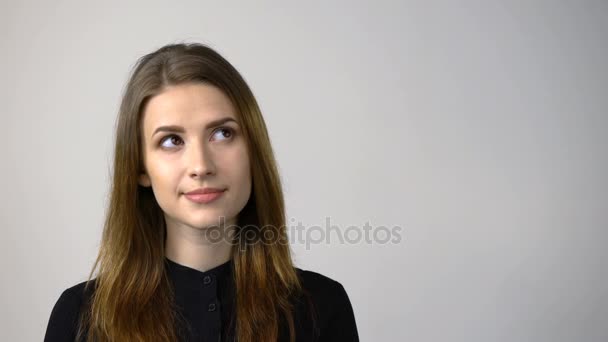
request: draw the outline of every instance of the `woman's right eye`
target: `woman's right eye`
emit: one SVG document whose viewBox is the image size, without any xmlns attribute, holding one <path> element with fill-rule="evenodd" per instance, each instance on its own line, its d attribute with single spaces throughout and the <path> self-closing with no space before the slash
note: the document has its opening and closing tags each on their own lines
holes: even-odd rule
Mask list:
<svg viewBox="0 0 608 342">
<path fill-rule="evenodd" d="M 177 138 L 180 142 L 181 140 L 181 138 L 179 136 L 175 135 L 169 135 L 161 139 L 160 144 L 162 147 L 171 148 L 172 148 L 172 146 L 168 146 L 164 143 L 168 141 L 175 143 L 173 142 L 175 142 L 174 138 Z"/>
</svg>

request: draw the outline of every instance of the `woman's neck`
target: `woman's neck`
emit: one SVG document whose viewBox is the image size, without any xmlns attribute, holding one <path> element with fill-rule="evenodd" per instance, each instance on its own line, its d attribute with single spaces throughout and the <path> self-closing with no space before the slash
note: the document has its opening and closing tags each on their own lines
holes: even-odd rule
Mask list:
<svg viewBox="0 0 608 342">
<path fill-rule="evenodd" d="M 220 238 L 218 232 L 212 232 L 208 229 L 219 229 L 217 228 L 204 228 L 200 229 L 181 224 L 175 224 L 167 220 L 167 236 L 165 246 L 165 254 L 168 259 L 182 265 L 202 271 L 206 271 L 222 264 L 231 259 L 232 255 L 232 245 L 225 229 L 223 230 Z"/>
</svg>

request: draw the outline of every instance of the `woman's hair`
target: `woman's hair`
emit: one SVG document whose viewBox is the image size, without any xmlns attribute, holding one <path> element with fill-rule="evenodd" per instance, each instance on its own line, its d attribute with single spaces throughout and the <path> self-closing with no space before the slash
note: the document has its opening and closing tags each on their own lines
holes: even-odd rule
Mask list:
<svg viewBox="0 0 608 342">
<path fill-rule="evenodd" d="M 250 198 L 238 217 L 238 231 L 232 245 L 233 273 L 236 295 L 236 323 L 233 329 L 238 342 L 277 340 L 282 322 L 287 324 L 292 342 L 295 336 L 293 308 L 289 298 L 303 290 L 293 264 L 286 235 L 284 201 L 278 171 L 263 117 L 252 92 L 238 71 L 225 59 L 210 47 L 196 43 L 167 45 L 138 59 L 124 91 L 116 125 L 116 137 L 112 183 L 99 253 L 89 276 L 90 281 L 97 267 L 99 272 L 96 280 L 87 282 L 87 289 L 92 282 L 95 290 L 90 303 L 81 316 L 78 338 L 88 333 L 88 341 L 176 341 L 178 317 L 174 306 L 172 289 L 165 268 L 165 249 L 166 227 L 163 213 L 149 187 L 143 187 L 138 184 L 138 176 L 143 170 L 143 154 L 142 115 L 148 100 L 170 86 L 193 82 L 209 84 L 218 87 L 233 103 L 247 146 L 251 166 L 252 190 Z M 261 239 L 270 235 L 282 243 L 260 243 Z"/>
</svg>

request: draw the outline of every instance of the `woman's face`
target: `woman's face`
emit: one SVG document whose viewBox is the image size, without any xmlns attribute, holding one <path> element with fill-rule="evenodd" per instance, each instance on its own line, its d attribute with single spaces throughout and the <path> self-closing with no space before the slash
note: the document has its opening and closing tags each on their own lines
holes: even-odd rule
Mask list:
<svg viewBox="0 0 608 342">
<path fill-rule="evenodd" d="M 151 186 L 156 200 L 164 212 L 168 227 L 187 226 L 200 229 L 224 224 L 236 224 L 236 217 L 246 204 L 251 194 L 251 182 L 250 167 L 246 144 L 231 101 L 222 91 L 212 85 L 197 83 L 188 83 L 167 88 L 164 92 L 151 98 L 145 108 L 142 127 L 145 172 L 139 176 L 139 184 L 145 187 Z M 208 203 L 197 202 L 188 198 L 184 193 L 203 188 L 217 188 L 225 190 L 219 197 Z"/>
</svg>

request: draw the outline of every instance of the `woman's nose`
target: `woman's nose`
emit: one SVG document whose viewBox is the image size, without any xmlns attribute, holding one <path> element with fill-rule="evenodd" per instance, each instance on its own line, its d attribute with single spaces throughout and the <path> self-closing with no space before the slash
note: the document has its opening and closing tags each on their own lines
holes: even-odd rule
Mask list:
<svg viewBox="0 0 608 342">
<path fill-rule="evenodd" d="M 200 144 L 193 144 L 197 147 L 191 147 L 188 153 L 188 159 L 189 173 L 191 177 L 200 177 L 204 175 L 215 174 L 215 164 L 214 164 L 212 152 L 205 143 Z"/>
</svg>

